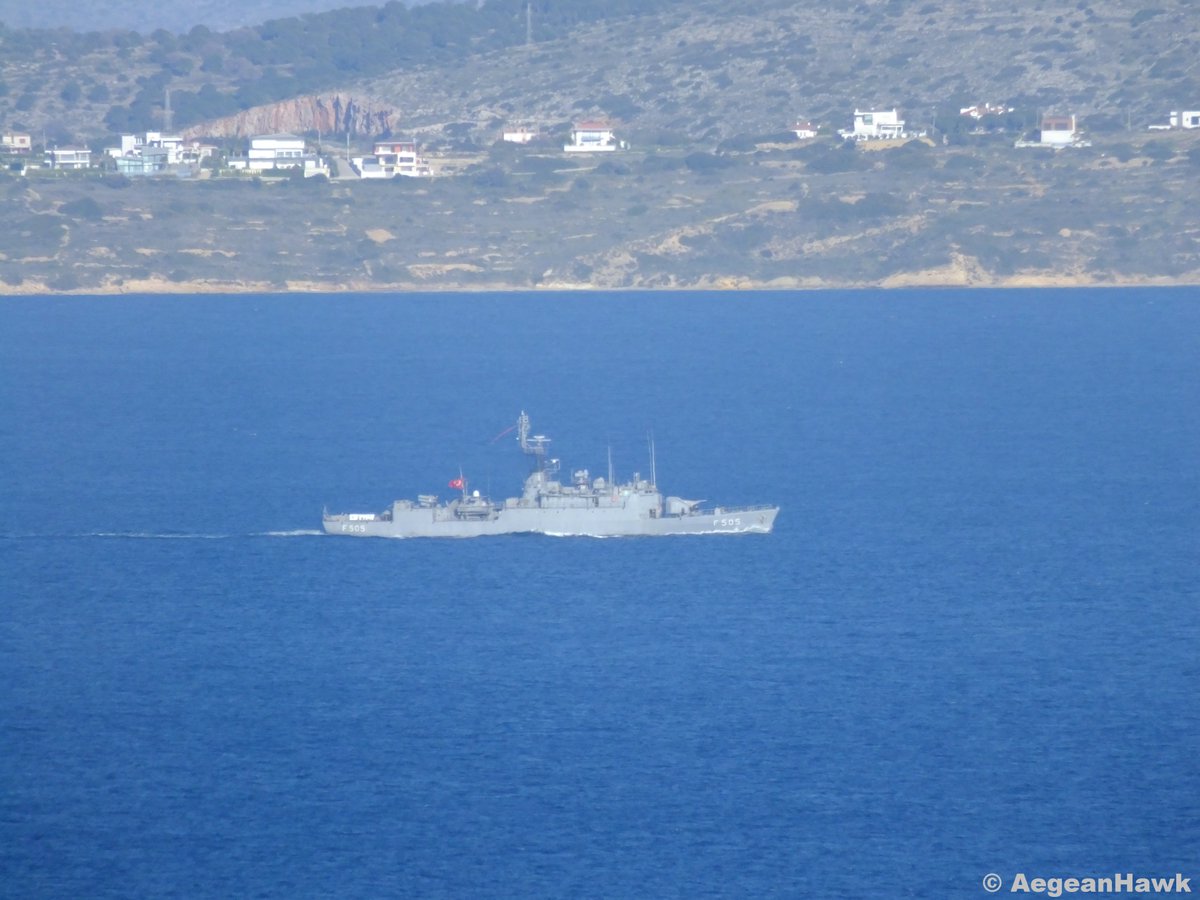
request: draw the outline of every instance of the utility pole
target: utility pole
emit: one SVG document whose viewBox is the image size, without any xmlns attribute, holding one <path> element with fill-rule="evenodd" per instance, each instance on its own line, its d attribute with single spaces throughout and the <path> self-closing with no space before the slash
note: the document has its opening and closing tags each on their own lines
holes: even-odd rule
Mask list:
<svg viewBox="0 0 1200 900">
<path fill-rule="evenodd" d="M 170 134 L 172 127 L 173 114 L 171 107 L 171 96 L 170 87 L 165 88 L 165 97 L 163 117 L 163 130 L 165 135 Z"/>
<path fill-rule="evenodd" d="M 526 7 L 526 46 L 531 47 L 533 43 L 532 28 L 532 2 L 527 2 Z"/>
</svg>

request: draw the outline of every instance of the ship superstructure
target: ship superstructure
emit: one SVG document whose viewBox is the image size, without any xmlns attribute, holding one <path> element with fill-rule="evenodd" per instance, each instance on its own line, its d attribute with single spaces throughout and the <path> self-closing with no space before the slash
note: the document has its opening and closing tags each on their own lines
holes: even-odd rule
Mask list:
<svg viewBox="0 0 1200 900">
<path fill-rule="evenodd" d="M 702 501 L 662 495 L 657 488 L 652 455 L 650 480 L 635 474 L 629 482 L 614 484 L 610 459 L 608 477 L 592 477 L 587 469 L 574 470 L 566 483 L 560 477 L 560 460 L 548 456 L 549 437 L 531 433 L 529 417 L 523 410 L 516 425 L 518 446 L 533 462 L 521 496 L 495 502 L 472 489 L 461 475 L 449 483 L 461 495 L 443 504 L 436 495 L 421 495 L 415 500 L 398 500 L 381 513 L 324 514 L 323 522 L 326 533 L 356 536 L 405 537 L 466 537 L 518 533 L 597 537 L 684 534 L 770 533 L 779 510 L 775 505 L 703 508 Z"/>
</svg>

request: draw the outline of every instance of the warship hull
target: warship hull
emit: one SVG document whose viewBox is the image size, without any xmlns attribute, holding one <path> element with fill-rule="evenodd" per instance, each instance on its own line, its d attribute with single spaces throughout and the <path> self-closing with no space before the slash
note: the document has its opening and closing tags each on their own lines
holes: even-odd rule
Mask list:
<svg viewBox="0 0 1200 900">
<path fill-rule="evenodd" d="M 368 537 L 412 538 L 419 537 L 474 537 L 494 535 L 532 533 L 556 536 L 577 536 L 600 537 L 710 534 L 770 533 L 778 512 L 778 507 L 761 506 L 733 509 L 718 509 L 677 516 L 653 517 L 630 516 L 624 509 L 501 509 L 492 517 L 462 518 L 446 507 L 419 508 L 397 511 L 399 515 L 342 514 L 324 516 L 323 524 L 326 534 Z"/>
<path fill-rule="evenodd" d="M 471 537 L 529 533 L 549 535 L 602 537 L 713 534 L 770 533 L 779 509 L 771 505 L 701 508 L 702 501 L 662 495 L 657 488 L 651 447 L 651 479 L 642 479 L 637 473 L 629 482 L 614 484 L 610 453 L 609 476 L 592 479 L 586 469 L 575 470 L 568 482 L 559 481 L 560 460 L 547 457 L 548 436 L 530 434 L 528 417 L 523 411 L 516 427 L 522 452 L 534 459 L 533 471 L 526 479 L 522 495 L 495 502 L 468 488 L 467 480 L 461 473 L 447 485 L 462 494 L 449 502 L 440 502 L 435 495 L 420 495 L 416 501 L 397 500 L 381 513 L 325 513 L 322 523 L 326 534 L 361 537 Z"/>
</svg>

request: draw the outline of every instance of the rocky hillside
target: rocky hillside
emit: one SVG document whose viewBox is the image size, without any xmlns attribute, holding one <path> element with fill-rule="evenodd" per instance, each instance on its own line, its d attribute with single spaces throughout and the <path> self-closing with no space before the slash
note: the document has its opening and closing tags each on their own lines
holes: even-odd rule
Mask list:
<svg viewBox="0 0 1200 900">
<path fill-rule="evenodd" d="M 1192 199 L 1200 167 L 1200 134 L 1101 139 L 1091 148 L 1059 151 L 1017 150 L 1004 138 L 935 146 L 920 141 L 868 151 L 824 138 L 802 144 L 761 144 L 717 154 L 688 150 L 631 151 L 567 159 L 560 149 L 493 147 L 460 176 L 388 181 L 301 179 L 97 179 L 0 176 L 0 291 L 386 290 L 578 288 L 794 288 L 939 285 L 1200 284 L 1200 213 Z"/>
<path fill-rule="evenodd" d="M 174 124 L 194 132 L 235 133 L 228 122 L 269 120 L 288 130 L 306 131 L 319 119 L 295 98 L 339 94 L 388 116 L 350 119 L 352 126 L 414 130 L 490 143 L 499 124 L 517 118 L 559 126 L 583 114 L 600 113 L 620 122 L 639 144 L 708 143 L 735 135 L 779 132 L 798 115 L 843 128 L 855 107 L 901 107 L 910 122 L 926 124 L 975 102 L 1002 103 L 1029 111 L 1074 112 L 1092 132 L 1144 127 L 1163 118 L 1169 109 L 1200 107 L 1200 5 L 1186 0 L 1040 0 L 1008 5 L 986 0 L 752 0 L 736 4 L 707 0 L 663 0 L 588 5 L 578 0 L 546 0 L 533 4 L 533 46 L 525 46 L 524 2 L 490 0 L 482 4 L 342 10 L 223 35 L 198 27 L 181 36 L 35 34 L 0 28 L 0 126 L 69 141 L 161 127 L 165 89 L 173 91 Z"/>
<path fill-rule="evenodd" d="M 396 71 L 436 65 L 453 71 L 470 67 L 472 60 L 488 51 L 522 45 L 529 34 L 525 0 L 433 3 L 409 7 L 395 0 L 378 7 L 362 6 L 269 21 L 257 26 L 219 33 L 199 24 L 180 36 L 161 28 L 149 34 L 119 30 L 79 33 L 65 29 L 43 30 L 13 29 L 0 22 L 0 122 L 6 130 L 45 133 L 52 143 L 105 138 L 117 133 L 163 129 L 167 120 L 164 97 L 171 92 L 172 129 L 237 115 L 254 107 L 291 101 L 300 96 L 343 91 L 346 84 Z M 584 24 L 652 16 L 656 11 L 681 6 L 686 0 L 542 0 L 532 32 L 535 40 L 562 39 Z"/>
<path fill-rule="evenodd" d="M 278 103 L 255 107 L 231 116 L 201 122 L 182 130 L 182 137 L 247 138 L 253 135 L 285 132 L 328 135 L 349 133 L 356 136 L 389 135 L 400 122 L 396 110 L 374 98 L 334 93 L 319 95 L 307 95 Z"/>
<path fill-rule="evenodd" d="M 704 147 L 736 134 L 779 133 L 799 115 L 833 127 L 849 127 L 853 108 L 901 108 L 911 123 L 931 126 L 937 116 L 980 102 L 1001 103 L 1026 110 L 1076 113 L 1091 131 L 1111 131 L 1163 121 L 1170 108 L 1200 108 L 1200 6 L 1192 0 L 1161 0 L 1148 7 L 1138 0 L 1039 0 L 1023 3 L 997 3 L 992 0 L 830 0 L 826 2 L 691 3 L 642 19 L 608 22 L 577 30 L 568 38 L 481 56 L 471 67 L 400 70 L 362 84 L 366 92 L 394 105 L 405 128 L 428 131 L 468 121 L 481 142 L 491 142 L 498 122 L 520 118 L 551 126 L 593 112 L 618 120 L 632 140 L 641 145 L 692 143 Z"/>
<path fill-rule="evenodd" d="M 41 0 L 37 3 L 10 3 L 0 13 L 0 20 L 10 27 L 49 29 L 66 27 L 81 32 L 120 28 L 148 32 L 161 29 L 183 34 L 199 24 L 213 30 L 223 30 L 252 25 L 273 19 L 335 9 L 347 5 L 339 0 L 191 0 L 187 3 L 165 3 L 160 0 Z"/>
<path fill-rule="evenodd" d="M 76 88 L 56 90 L 54 53 L 44 44 L 33 62 L 0 55 L 8 92 L 0 91 L 0 124 L 17 130 L 13 115 L 83 117 L 109 83 L 141 98 L 115 107 L 120 114 L 153 113 L 152 92 L 164 86 L 155 53 L 183 72 L 193 99 L 237 111 L 190 122 L 190 134 L 234 136 L 259 131 L 319 132 L 327 139 L 340 132 L 416 134 L 441 178 L 359 181 L 337 162 L 335 179 L 204 177 L 188 180 L 0 175 L 0 291 L 365 290 L 567 287 L 637 288 L 1200 283 L 1200 209 L 1193 201 L 1200 170 L 1200 131 L 1148 132 L 1170 109 L 1200 109 L 1195 0 L 1160 0 L 1150 9 L 1125 0 L 1000 4 L 985 0 L 827 0 L 819 6 L 774 0 L 625 3 L 642 12 L 580 23 L 558 36 L 534 23 L 534 44 L 512 40 L 516 23 L 489 3 L 481 9 L 504 28 L 481 29 L 472 6 L 445 6 L 465 23 L 461 33 L 432 18 L 420 34 L 474 35 L 431 54 L 438 58 L 261 103 L 252 101 L 325 72 L 272 46 L 204 37 L 130 45 L 122 58 L 97 47 L 65 54 Z M 895 107 L 928 138 L 846 144 L 831 133 L 850 124 L 853 109 Z M 1077 114 L 1091 144 L 1061 151 L 1015 147 L 1046 112 Z M 610 119 L 631 149 L 607 154 L 565 154 L 560 143 L 574 120 L 596 116 Z M 539 127 L 546 137 L 525 148 L 497 142 L 501 126 L 519 121 Z M 958 108 L 983 101 L 1013 110 L 977 128 Z M 285 44 L 330 23 L 322 18 L 267 30 Z M 800 116 L 824 126 L 824 135 L 801 143 L 786 128 Z M 264 53 L 262 65 L 214 51 Z M 362 23 L 362 10 L 342 10 L 340 21 Z"/>
</svg>

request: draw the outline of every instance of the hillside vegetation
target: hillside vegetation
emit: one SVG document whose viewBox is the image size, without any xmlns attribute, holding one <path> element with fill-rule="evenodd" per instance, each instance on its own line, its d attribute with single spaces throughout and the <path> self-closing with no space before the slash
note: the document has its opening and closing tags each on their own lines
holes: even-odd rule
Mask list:
<svg viewBox="0 0 1200 900">
<path fill-rule="evenodd" d="M 901 107 L 916 121 L 980 101 L 1078 113 L 1091 131 L 1158 122 L 1170 108 L 1193 108 L 1200 98 L 1200 8 L 1191 0 L 1157 0 L 1151 8 L 1135 0 L 1039 0 L 999 5 L 988 0 L 831 0 L 819 3 L 761 0 L 732 4 L 706 0 L 541 0 L 532 4 L 534 47 L 526 48 L 525 1 L 511 0 L 407 6 L 393 3 L 301 16 L 221 34 L 199 25 L 185 33 L 30 31 L 0 26 L 0 120 L 4 127 L 74 140 L 161 126 L 165 87 L 171 87 L 175 126 L 183 127 L 307 93 L 357 88 L 393 103 L 407 123 L 484 122 L 486 116 L 520 114 L 559 120 L 585 109 L 601 110 L 637 129 L 671 129 L 691 138 L 779 128 L 797 114 L 846 125 L 853 106 Z"/>
<path fill-rule="evenodd" d="M 243 110 L 404 68 L 439 66 L 462 71 L 464 59 L 524 42 L 527 32 L 524 0 L 488 0 L 486 4 L 446 3 L 408 7 L 394 0 L 380 7 L 360 7 L 273 21 L 220 34 L 199 24 L 180 36 L 161 28 L 146 36 L 132 31 L 80 32 L 0 28 L 0 120 L 7 129 L 47 132 L 55 139 L 91 138 L 162 127 L 166 88 L 170 87 L 174 126 L 187 126 Z M 539 5 L 536 34 L 539 39 L 561 38 L 583 23 L 645 14 L 672 5 L 672 0 L 609 0 L 602 5 L 582 0 L 550 0 Z"/>
<path fill-rule="evenodd" d="M 338 0 L 189 0 L 185 3 L 156 0 L 39 0 L 38 3 L 10 3 L 0 14 L 0 21 L 13 28 L 53 28 L 66 27 L 81 32 L 111 29 L 153 31 L 161 28 L 177 33 L 184 33 L 199 24 L 214 30 L 225 30 L 254 25 L 268 20 L 325 11 L 348 5 Z"/>
<path fill-rule="evenodd" d="M 1200 6 L 1190 0 L 1165 0 L 1151 9 L 1131 0 L 1040 0 L 1012 5 L 980 0 L 833 1 L 824 3 L 762 2 L 727 4 L 700 2 L 670 7 L 651 17 L 609 20 L 575 29 L 568 38 L 481 56 L 471 68 L 407 67 L 362 82 L 367 93 L 395 105 L 412 128 L 426 128 L 463 120 L 483 127 L 516 115 L 544 123 L 564 122 L 585 113 L 600 112 L 625 124 L 627 136 L 639 144 L 716 141 L 739 134 L 779 132 L 799 115 L 831 127 L 849 127 L 854 108 L 901 108 L 912 125 L 949 127 L 962 107 L 984 102 L 1000 103 L 1028 112 L 1034 125 L 1037 112 L 1075 113 L 1089 132 L 1111 133 L 1163 121 L 1169 109 L 1200 108 Z"/>
<path fill-rule="evenodd" d="M 931 147 L 919 141 L 879 152 L 840 146 L 826 138 L 797 149 L 768 145 L 741 152 L 636 151 L 585 160 L 495 147 L 461 177 L 370 182 L 313 179 L 211 180 L 39 179 L 0 176 L 0 288 L 9 291 L 97 291 L 594 287 L 625 288 L 1200 283 L 1200 217 L 1191 198 L 1200 169 L 1200 142 L 1185 134 L 1073 151 L 1014 151 L 1009 143 Z"/>
<path fill-rule="evenodd" d="M 295 97 L 336 89 L 391 107 L 395 131 L 415 134 L 447 177 L 376 182 L 275 179 L 150 180 L 10 177 L 0 180 L 0 278 L 8 291 L 298 288 L 361 289 L 568 286 L 668 287 L 1200 283 L 1200 214 L 1192 200 L 1200 166 L 1200 133 L 1145 131 L 1172 109 L 1200 109 L 1197 10 L 1191 0 L 1162 0 L 1151 9 L 1125 0 L 996 4 L 984 0 L 721 4 L 714 1 L 601 4 L 547 0 L 534 4 L 535 42 L 527 47 L 522 1 L 345 10 L 219 35 L 195 28 L 185 36 L 73 35 L 55 48 L 45 32 L 6 32 L 2 68 L 1 127 L 85 137 L 160 124 L 162 87 L 171 84 L 177 124 L 201 134 L 219 127 L 208 117 L 265 109 L 281 128 Z M 895 107 L 930 137 L 902 144 L 846 146 L 831 133 L 850 124 L 853 109 Z M 1076 113 L 1092 144 L 1060 152 L 1015 149 L 1045 112 Z M 610 119 L 631 150 L 603 155 L 565 155 L 560 146 L 572 121 L 597 115 Z M 523 149 L 496 142 L 502 125 L 528 121 L 548 136 Z M 999 102 L 1012 111 L 977 124 L 960 116 L 959 106 Z M 824 137 L 799 143 L 787 128 L 799 116 L 823 125 Z"/>
</svg>

